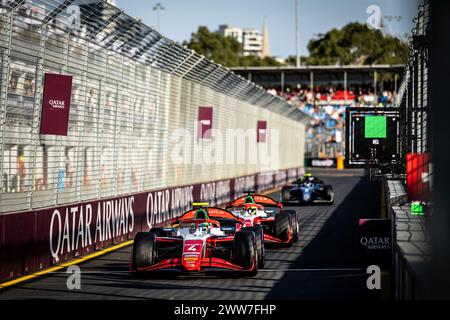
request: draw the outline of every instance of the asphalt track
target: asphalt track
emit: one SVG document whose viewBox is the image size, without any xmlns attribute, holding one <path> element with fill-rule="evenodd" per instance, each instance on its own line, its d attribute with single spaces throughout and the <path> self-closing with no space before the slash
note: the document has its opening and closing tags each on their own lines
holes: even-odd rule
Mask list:
<svg viewBox="0 0 450 320">
<path fill-rule="evenodd" d="M 9 288 L 0 290 L 0 299 L 75 299 L 79 300 L 104 299 L 157 299 L 178 300 L 182 299 L 213 300 L 310 299 L 350 299 L 377 300 L 381 299 L 381 291 L 369 291 L 366 286 L 367 274 L 361 267 L 358 243 L 358 218 L 378 218 L 380 214 L 380 185 L 363 177 L 363 171 L 322 171 L 318 173 L 326 182 L 333 185 L 336 196 L 336 203 L 332 206 L 319 205 L 307 207 L 289 207 L 298 211 L 301 225 L 300 241 L 291 248 L 270 248 L 266 250 L 266 268 L 259 271 L 258 275 L 252 278 L 212 277 L 182 277 L 136 278 L 128 272 L 131 247 L 127 247 L 84 263 L 80 267 L 82 272 L 81 290 L 69 290 L 66 285 L 68 275 L 64 270 Z M 279 193 L 270 195 L 278 199 Z"/>
</svg>

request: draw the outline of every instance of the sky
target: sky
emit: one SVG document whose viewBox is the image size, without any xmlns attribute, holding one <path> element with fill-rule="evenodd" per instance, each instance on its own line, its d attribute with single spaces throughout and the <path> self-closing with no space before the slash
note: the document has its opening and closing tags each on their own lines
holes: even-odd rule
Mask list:
<svg viewBox="0 0 450 320">
<path fill-rule="evenodd" d="M 214 31 L 222 24 L 245 28 L 255 28 L 262 31 L 264 17 L 268 18 L 269 27 L 270 53 L 274 56 L 284 58 L 295 54 L 295 0 L 116 0 L 116 5 L 130 15 L 141 20 L 149 26 L 157 26 L 157 14 L 152 9 L 158 1 L 166 8 L 160 13 L 160 32 L 167 37 L 176 41 L 181 42 L 190 38 L 191 33 L 196 31 L 199 25 L 203 25 Z M 339 28 L 350 22 L 358 21 L 366 24 L 369 14 L 366 9 L 371 5 L 378 5 L 381 10 L 381 14 L 389 32 L 394 35 L 401 36 L 410 33 L 413 26 L 413 18 L 417 15 L 419 0 L 299 0 L 301 47 L 301 55 L 308 55 L 307 45 L 310 40 L 334 28 Z"/>
</svg>

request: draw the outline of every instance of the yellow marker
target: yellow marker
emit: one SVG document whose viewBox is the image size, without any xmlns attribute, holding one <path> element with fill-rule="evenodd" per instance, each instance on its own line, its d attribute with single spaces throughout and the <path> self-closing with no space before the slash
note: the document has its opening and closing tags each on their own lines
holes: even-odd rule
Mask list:
<svg viewBox="0 0 450 320">
<path fill-rule="evenodd" d="M 338 157 L 337 160 L 337 170 L 344 170 L 344 157 Z"/>
</svg>

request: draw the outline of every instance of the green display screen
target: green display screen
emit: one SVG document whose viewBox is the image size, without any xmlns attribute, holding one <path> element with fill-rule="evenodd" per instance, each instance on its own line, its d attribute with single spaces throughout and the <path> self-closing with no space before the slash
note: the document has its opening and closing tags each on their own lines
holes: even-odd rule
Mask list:
<svg viewBox="0 0 450 320">
<path fill-rule="evenodd" d="M 383 139 L 387 138 L 387 118 L 384 116 L 367 116 L 369 117 L 365 117 L 365 138 L 368 139 Z"/>
</svg>

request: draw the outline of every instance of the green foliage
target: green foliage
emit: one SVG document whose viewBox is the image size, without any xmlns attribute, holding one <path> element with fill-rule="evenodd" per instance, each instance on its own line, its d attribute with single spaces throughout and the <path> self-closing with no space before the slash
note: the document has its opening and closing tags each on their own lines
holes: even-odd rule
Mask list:
<svg viewBox="0 0 450 320">
<path fill-rule="evenodd" d="M 297 59 L 295 55 L 291 55 L 285 60 L 285 64 L 289 66 L 296 66 Z M 302 56 L 300 58 L 301 65 L 304 66 L 306 63 L 308 57 Z"/>
<path fill-rule="evenodd" d="M 307 59 L 307 65 L 345 65 L 352 64 L 359 65 L 382 64 L 402 64 L 407 62 L 409 51 L 408 44 L 397 38 L 389 35 L 384 36 L 381 31 L 369 29 L 366 25 L 359 23 L 350 23 L 342 28 L 341 30 L 333 29 L 325 34 L 319 35 L 319 39 L 314 39 L 309 42 L 308 47 L 310 55 Z"/>
<path fill-rule="evenodd" d="M 243 56 L 243 50 L 242 46 L 238 41 L 231 37 L 224 37 L 217 33 L 209 31 L 207 27 L 203 26 L 200 26 L 197 31 L 191 35 L 191 39 L 182 43 L 184 45 L 209 59 L 211 59 L 217 63 L 227 67 L 236 67 L 241 66 L 245 67 L 252 66 L 279 66 L 282 65 L 274 59 L 269 57 L 263 59 L 253 56 Z"/>
<path fill-rule="evenodd" d="M 392 64 L 404 64 L 408 61 L 409 51 L 408 44 L 398 38 L 388 35 L 383 35 L 381 31 L 369 29 L 365 24 L 357 23 L 350 23 L 339 30 L 333 29 L 317 38 L 310 41 L 308 45 L 310 57 L 301 57 L 302 65 L 349 65 Z M 270 57 L 263 58 L 252 56 L 243 56 L 243 49 L 241 44 L 236 40 L 230 37 L 224 37 L 217 33 L 209 30 L 204 26 L 200 26 L 197 31 L 191 35 L 191 39 L 182 43 L 187 47 L 226 67 L 276 66 L 284 65 Z M 296 58 L 291 55 L 286 61 L 287 65 L 296 66 Z"/>
</svg>

